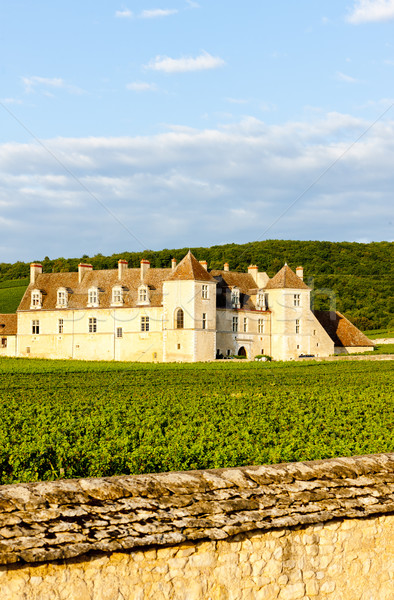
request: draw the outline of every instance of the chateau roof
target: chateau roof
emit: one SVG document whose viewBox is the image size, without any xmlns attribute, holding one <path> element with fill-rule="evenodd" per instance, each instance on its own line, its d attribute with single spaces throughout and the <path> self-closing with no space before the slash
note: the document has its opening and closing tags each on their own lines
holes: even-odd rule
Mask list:
<svg viewBox="0 0 394 600">
<path fill-rule="evenodd" d="M 343 315 L 337 311 L 315 311 L 312 312 L 334 342 L 335 346 L 342 347 L 361 347 L 370 346 L 372 349 L 374 346 L 373 342 L 369 339 Z"/>
<path fill-rule="evenodd" d="M 17 314 L 0 314 L 0 336 L 4 336 L 15 335 L 17 334 Z"/>
<path fill-rule="evenodd" d="M 89 289 L 95 287 L 99 289 L 99 308 L 111 308 L 112 298 L 112 288 L 120 285 L 123 289 L 124 307 L 137 307 L 138 295 L 138 288 L 143 284 L 149 286 L 150 306 L 156 307 L 162 305 L 163 283 L 171 273 L 171 268 L 161 268 L 147 269 L 142 282 L 140 267 L 139 268 L 125 269 L 121 279 L 118 278 L 118 269 L 106 270 L 93 270 L 85 272 L 80 284 L 78 272 L 38 274 L 35 283 L 29 285 L 17 310 L 30 310 L 31 291 L 38 288 L 42 293 L 42 310 L 56 310 L 58 288 L 64 287 L 68 292 L 68 309 L 87 309 L 87 297 Z"/>
<path fill-rule="evenodd" d="M 290 268 L 287 263 L 273 278 L 269 280 L 264 289 L 281 289 L 285 288 L 292 289 L 310 289 Z"/>
<path fill-rule="evenodd" d="M 218 288 L 217 303 L 218 308 L 225 308 L 227 304 L 226 299 L 226 291 L 228 296 L 227 301 L 230 299 L 230 290 L 236 286 L 240 291 L 240 304 L 241 308 L 251 310 L 255 309 L 255 305 L 254 298 L 257 293 L 256 283 L 253 277 L 248 273 L 233 272 L 221 270 L 213 270 L 209 273 L 218 281 L 217 290 Z"/>
<path fill-rule="evenodd" d="M 212 275 L 199 263 L 190 250 L 187 254 L 181 261 L 171 275 L 167 280 L 169 281 L 182 280 L 190 280 L 207 281 L 214 282 Z"/>
</svg>

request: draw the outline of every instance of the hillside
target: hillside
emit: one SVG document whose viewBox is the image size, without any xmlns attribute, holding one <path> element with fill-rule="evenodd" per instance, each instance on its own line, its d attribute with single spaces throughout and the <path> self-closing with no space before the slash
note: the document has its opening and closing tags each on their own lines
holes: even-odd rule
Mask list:
<svg viewBox="0 0 394 600">
<path fill-rule="evenodd" d="M 210 269 L 221 269 L 224 262 L 229 262 L 231 270 L 245 271 L 250 263 L 256 264 L 271 277 L 287 262 L 293 270 L 299 265 L 303 265 L 306 282 L 314 289 L 314 308 L 319 309 L 329 309 L 330 305 L 346 315 L 355 325 L 364 330 L 392 327 L 394 323 L 394 300 L 393 285 L 394 243 L 386 242 L 374 242 L 366 244 L 349 242 L 336 242 L 268 240 L 243 244 L 229 244 L 207 248 L 190 248 L 198 260 L 206 259 Z M 188 248 L 181 249 L 166 249 L 159 251 L 125 252 L 106 257 L 100 254 L 90 257 L 86 255 L 78 258 L 59 258 L 51 261 L 48 257 L 41 261 L 45 272 L 76 271 L 79 261 L 91 262 L 95 269 L 108 269 L 115 268 L 120 258 L 127 259 L 131 267 L 138 267 L 142 258 L 150 259 L 152 267 L 168 267 L 173 256 L 179 260 L 186 254 Z M 16 308 L 26 279 L 21 286 L 16 283 L 29 276 L 29 263 L 18 262 L 14 264 L 0 263 L 0 312 L 13 312 Z"/>
<path fill-rule="evenodd" d="M 10 280 L 0 281 L 0 313 L 14 313 L 19 304 L 25 291 L 29 281 L 26 277 L 25 279 Z"/>
</svg>

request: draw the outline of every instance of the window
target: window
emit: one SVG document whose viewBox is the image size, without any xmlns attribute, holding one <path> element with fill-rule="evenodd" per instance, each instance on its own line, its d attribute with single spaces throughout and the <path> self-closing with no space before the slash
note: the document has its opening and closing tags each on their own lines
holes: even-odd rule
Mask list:
<svg viewBox="0 0 394 600">
<path fill-rule="evenodd" d="M 207 327 L 207 315 L 208 314 L 204 313 L 202 315 L 202 329 L 206 329 Z"/>
<path fill-rule="evenodd" d="M 123 290 L 121 286 L 114 286 L 112 289 L 112 305 L 114 305 L 118 306 L 123 304 Z"/>
<path fill-rule="evenodd" d="M 202 286 L 202 298 L 207 299 L 208 299 L 208 285 L 204 284 Z"/>
<path fill-rule="evenodd" d="M 298 318 L 296 321 L 296 333 L 297 335 L 300 331 L 300 321 Z"/>
<path fill-rule="evenodd" d="M 63 308 L 67 307 L 68 303 L 68 293 L 66 289 L 64 288 L 59 288 L 57 291 L 57 301 L 56 308 Z"/>
<path fill-rule="evenodd" d="M 244 317 L 243 320 L 243 332 L 247 332 L 248 330 L 248 321 L 247 317 Z"/>
<path fill-rule="evenodd" d="M 260 289 L 259 291 L 258 289 L 257 300 L 257 307 L 261 309 L 265 309 L 265 297 L 264 293 L 262 289 Z"/>
<path fill-rule="evenodd" d="M 97 318 L 92 317 L 90 318 L 89 319 L 89 333 L 96 333 L 97 331 Z"/>
<path fill-rule="evenodd" d="M 42 306 L 42 295 L 40 290 L 33 290 L 31 293 L 31 304 L 30 308 L 33 309 L 40 309 Z"/>
<path fill-rule="evenodd" d="M 184 326 L 184 313 L 182 309 L 180 308 L 176 311 L 175 320 L 175 328 L 180 329 L 182 329 Z"/>
<path fill-rule="evenodd" d="M 293 303 L 294 301 L 294 306 L 300 306 L 300 294 L 294 294 Z"/>
<path fill-rule="evenodd" d="M 37 335 L 40 333 L 40 329 L 39 320 L 33 320 L 32 323 L 32 334 Z"/>
<path fill-rule="evenodd" d="M 177 349 L 180 350 L 181 349 L 181 345 L 179 342 L 177 345 Z"/>
<path fill-rule="evenodd" d="M 258 333 L 262 334 L 263 332 L 264 334 L 264 319 L 258 319 Z"/>
<path fill-rule="evenodd" d="M 1 341 L 1 346 L 2 348 L 6 348 L 7 346 L 7 338 L 2 338 Z"/>
<path fill-rule="evenodd" d="M 264 355 L 264 350 L 263 347 L 261 350 L 261 354 Z"/>
<path fill-rule="evenodd" d="M 148 286 L 144 285 L 143 285 L 138 288 L 138 304 L 149 304 L 149 293 Z"/>
<path fill-rule="evenodd" d="M 90 288 L 88 292 L 88 306 L 98 306 L 99 304 L 98 292 L 98 288 L 94 287 L 95 288 Z"/>
<path fill-rule="evenodd" d="M 239 308 L 240 306 L 240 293 L 239 289 L 235 287 L 235 288 L 232 289 L 231 294 L 231 303 L 233 308 Z"/>
<path fill-rule="evenodd" d="M 237 332 L 238 330 L 238 317 L 234 316 L 232 319 L 232 330 L 233 332 Z"/>
<path fill-rule="evenodd" d="M 117 327 L 116 330 L 116 337 L 118 338 L 122 338 L 123 336 L 123 331 L 122 327 Z"/>
<path fill-rule="evenodd" d="M 149 317 L 147 316 L 141 316 L 141 332 L 148 332 L 149 330 Z"/>
<path fill-rule="evenodd" d="M 58 322 L 58 332 L 59 334 L 63 334 L 64 328 L 64 319 L 59 319 Z"/>
</svg>

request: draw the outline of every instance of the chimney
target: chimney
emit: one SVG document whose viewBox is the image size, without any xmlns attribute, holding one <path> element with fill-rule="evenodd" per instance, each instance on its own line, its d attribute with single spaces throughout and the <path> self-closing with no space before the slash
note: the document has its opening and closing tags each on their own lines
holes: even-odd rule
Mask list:
<svg viewBox="0 0 394 600">
<path fill-rule="evenodd" d="M 248 268 L 248 274 L 250 274 L 257 283 L 258 270 L 258 266 L 256 265 L 250 265 Z"/>
<path fill-rule="evenodd" d="M 30 284 L 34 284 L 39 274 L 43 274 L 42 273 L 43 268 L 41 264 L 36 263 L 32 263 L 30 266 Z"/>
<path fill-rule="evenodd" d="M 229 263 L 225 262 L 227 263 L 224 263 L 224 271 L 229 271 Z"/>
<path fill-rule="evenodd" d="M 199 261 L 202 267 L 206 270 L 208 269 L 207 261 L 203 260 L 204 261 Z"/>
<path fill-rule="evenodd" d="M 90 264 L 84 264 L 82 263 L 78 265 L 78 280 L 80 284 L 85 274 L 93 270 L 93 266 Z"/>
<path fill-rule="evenodd" d="M 296 266 L 296 274 L 302 281 L 303 279 L 303 268 L 302 266 L 298 266 L 297 268 Z"/>
<path fill-rule="evenodd" d="M 147 271 L 150 267 L 150 261 L 146 259 L 142 259 L 140 264 L 141 280 L 142 282 L 144 278 Z"/>
<path fill-rule="evenodd" d="M 128 261 L 123 259 L 120 259 L 118 262 L 118 279 L 121 280 L 124 274 L 128 268 Z"/>
<path fill-rule="evenodd" d="M 174 258 L 172 258 L 171 263 L 172 270 L 174 271 L 177 265 L 177 260 Z"/>
</svg>

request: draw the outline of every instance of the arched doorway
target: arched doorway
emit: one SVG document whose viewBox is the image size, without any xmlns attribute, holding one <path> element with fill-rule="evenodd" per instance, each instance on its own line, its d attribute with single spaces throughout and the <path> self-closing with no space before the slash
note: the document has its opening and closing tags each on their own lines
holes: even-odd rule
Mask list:
<svg viewBox="0 0 394 600">
<path fill-rule="evenodd" d="M 246 357 L 247 356 L 246 351 L 244 346 L 241 346 L 238 351 L 238 356 L 242 356 Z"/>
</svg>

